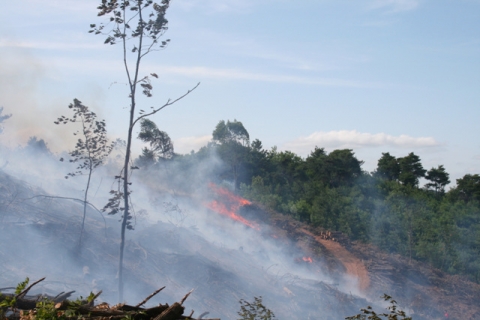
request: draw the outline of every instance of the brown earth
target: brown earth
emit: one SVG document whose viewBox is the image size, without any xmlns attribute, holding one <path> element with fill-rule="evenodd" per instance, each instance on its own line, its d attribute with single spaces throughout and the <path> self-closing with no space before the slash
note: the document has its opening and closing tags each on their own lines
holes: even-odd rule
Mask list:
<svg viewBox="0 0 480 320">
<path fill-rule="evenodd" d="M 346 270 L 347 274 L 354 277 L 358 279 L 359 289 L 363 292 L 369 287 L 370 283 L 370 279 L 366 268 L 363 262 L 352 254 L 336 241 L 332 240 L 323 239 L 321 236 L 315 235 L 309 231 L 304 229 L 301 229 L 302 232 L 315 238 L 315 240 L 329 251 L 338 261 L 342 263 Z"/>
<path fill-rule="evenodd" d="M 401 309 L 405 310 L 414 319 L 447 319 L 444 314 L 448 312 L 448 320 L 480 320 L 480 284 L 472 282 L 462 276 L 450 275 L 432 267 L 425 263 L 414 261 L 396 254 L 389 254 L 372 245 L 351 240 L 339 232 L 329 232 L 321 228 L 314 228 L 280 214 L 269 212 L 262 220 L 277 228 L 275 233 L 289 238 L 296 242 L 298 246 L 317 260 L 323 260 L 328 267 L 331 276 L 338 279 L 344 273 L 358 278 L 359 289 L 369 299 L 376 301 L 385 294 L 392 296 L 398 303 Z M 329 236 L 325 237 L 328 232 Z"/>
</svg>

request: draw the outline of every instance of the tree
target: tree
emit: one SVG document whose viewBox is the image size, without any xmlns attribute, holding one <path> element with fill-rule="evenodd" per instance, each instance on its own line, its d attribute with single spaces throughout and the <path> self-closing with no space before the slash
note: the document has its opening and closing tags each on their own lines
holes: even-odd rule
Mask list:
<svg viewBox="0 0 480 320">
<path fill-rule="evenodd" d="M 258 297 L 254 297 L 254 302 L 251 303 L 242 299 L 239 302 L 241 306 L 241 310 L 237 313 L 241 318 L 238 320 L 271 320 L 276 319 L 275 314 L 271 310 L 264 306 L 262 300 L 262 296 Z"/>
<path fill-rule="evenodd" d="M 218 151 L 220 155 L 230 166 L 233 179 L 234 190 L 236 191 L 238 187 L 238 179 L 240 167 L 243 162 L 245 162 L 247 157 L 249 144 L 249 136 L 248 132 L 240 121 L 234 120 L 233 122 L 221 120 L 217 125 L 212 134 L 213 140 L 218 146 Z"/>
<path fill-rule="evenodd" d="M 454 191 L 458 196 L 461 200 L 468 201 L 475 200 L 480 201 L 480 174 L 466 174 L 463 178 L 457 179 L 457 186 Z"/>
<path fill-rule="evenodd" d="M 342 150 L 334 150 L 327 156 L 326 160 L 327 168 L 326 168 L 329 173 L 329 182 L 332 187 L 337 187 L 341 185 L 351 185 L 355 180 L 361 176 L 362 172 L 361 168 L 363 161 L 358 160 L 354 155 L 353 150 L 349 149 L 344 149 Z"/>
<path fill-rule="evenodd" d="M 425 177 L 425 179 L 426 179 L 432 182 L 430 182 L 425 185 L 426 188 L 433 188 L 436 194 L 443 194 L 445 190 L 445 186 L 450 183 L 449 176 L 449 175 L 445 170 L 444 166 L 439 164 L 438 168 L 431 168 L 427 173 Z"/>
<path fill-rule="evenodd" d="M 404 185 L 412 186 L 413 187 L 417 187 L 419 182 L 419 178 L 424 177 L 426 172 L 422 165 L 419 157 L 412 152 L 405 157 L 397 159 L 400 167 L 399 181 Z"/>
<path fill-rule="evenodd" d="M 228 120 L 226 124 L 224 120 L 222 120 L 218 123 L 215 129 L 212 134 L 213 138 L 213 141 L 222 144 L 232 143 L 236 143 L 240 144 L 244 146 L 249 146 L 249 136 L 248 132 L 245 128 L 241 122 L 234 119 L 233 123 Z"/>
<path fill-rule="evenodd" d="M 397 180 L 399 179 L 400 171 L 400 166 L 397 159 L 393 156 L 391 156 L 388 152 L 386 153 L 382 153 L 382 157 L 378 160 L 376 175 L 384 179 L 391 180 Z"/>
<path fill-rule="evenodd" d="M 150 149 L 146 148 L 144 150 L 146 149 L 143 154 L 152 157 L 153 155 L 153 161 L 156 158 L 160 158 L 169 159 L 173 157 L 174 153 L 174 148 L 173 143 L 167 133 L 158 129 L 158 128 L 154 122 L 148 119 L 141 119 L 141 130 L 138 136 L 139 139 L 150 144 Z"/>
<path fill-rule="evenodd" d="M 91 111 L 77 99 L 74 99 L 74 102 L 68 106 L 73 112 L 73 116 L 69 118 L 62 116 L 58 118 L 55 124 L 80 123 L 81 129 L 73 133 L 75 136 L 80 135 L 73 151 L 69 152 L 71 158 L 69 162 L 78 164 L 76 171 L 68 173 L 65 178 L 78 176 L 86 174 L 88 176 L 84 195 L 84 206 L 82 223 L 79 241 L 79 248 L 81 248 L 82 238 L 84 231 L 88 194 L 92 175 L 94 170 L 98 167 L 102 165 L 113 149 L 114 143 L 108 140 L 105 120 L 98 121 L 95 113 Z M 65 161 L 62 157 L 59 161 Z"/>
<path fill-rule="evenodd" d="M 119 188 L 111 191 L 112 197 L 103 210 L 109 210 L 109 214 L 115 214 L 119 211 L 123 212 L 121 228 L 121 234 L 119 264 L 119 300 L 123 301 L 123 261 L 125 242 L 125 229 L 134 229 L 130 222 L 132 217 L 130 211 L 130 181 L 131 149 L 134 125 L 139 121 L 158 112 L 182 99 L 198 87 L 199 83 L 183 95 L 173 100 L 169 99 L 162 105 L 153 107 L 147 112 L 141 109 L 137 111 L 137 103 L 138 89 L 142 89 L 142 94 L 151 98 L 153 89 L 151 78 L 159 78 L 155 72 L 145 76 L 140 77 L 140 67 L 145 56 L 155 51 L 166 48 L 170 40 L 160 40 L 168 28 L 168 21 L 165 16 L 171 0 L 161 0 L 160 4 L 156 3 L 151 0 L 101 0 L 101 4 L 97 7 L 99 16 L 107 16 L 110 23 L 98 25 L 90 24 L 90 33 L 106 36 L 104 43 L 112 45 L 120 43 L 122 48 L 124 68 L 128 82 L 128 96 L 130 101 L 125 158 L 121 173 L 116 177 Z M 127 43 L 132 45 L 127 49 Z"/>
</svg>

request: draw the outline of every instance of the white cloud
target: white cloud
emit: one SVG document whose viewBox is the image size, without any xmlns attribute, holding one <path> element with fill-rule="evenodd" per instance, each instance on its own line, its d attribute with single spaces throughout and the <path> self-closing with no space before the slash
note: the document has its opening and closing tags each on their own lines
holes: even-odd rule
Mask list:
<svg viewBox="0 0 480 320">
<path fill-rule="evenodd" d="M 431 137 L 413 137 L 406 135 L 393 136 L 383 133 L 379 133 L 375 134 L 358 132 L 354 130 L 350 131 L 343 130 L 341 131 L 315 132 L 308 136 L 298 138 L 282 146 L 282 149 L 289 150 L 301 154 L 307 154 L 313 150 L 315 146 L 329 148 L 327 149 L 358 148 L 379 147 L 384 146 L 400 148 L 416 148 L 435 147 L 441 144 Z"/>
<path fill-rule="evenodd" d="M 184 154 L 189 153 L 193 150 L 197 151 L 202 147 L 206 145 L 210 140 L 211 142 L 212 136 L 210 135 L 206 135 L 204 136 L 183 137 L 174 140 L 174 149 L 176 153 Z"/>
<path fill-rule="evenodd" d="M 386 9 L 389 13 L 400 12 L 409 11 L 414 9 L 418 7 L 419 3 L 419 0 L 373 0 L 370 6 L 371 9 Z"/>
</svg>

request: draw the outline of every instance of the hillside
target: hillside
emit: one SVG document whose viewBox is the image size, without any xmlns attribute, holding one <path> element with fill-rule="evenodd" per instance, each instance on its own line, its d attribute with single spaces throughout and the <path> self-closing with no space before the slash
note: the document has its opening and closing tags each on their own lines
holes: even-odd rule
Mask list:
<svg viewBox="0 0 480 320">
<path fill-rule="evenodd" d="M 474 298 L 480 296 L 480 285 L 430 269 L 424 265 L 386 254 L 372 246 L 350 241 L 341 234 L 313 228 L 280 214 L 269 212 L 254 204 L 238 205 L 236 214 L 253 223 L 257 228 L 252 228 L 205 207 L 204 201 L 216 201 L 231 209 L 233 200 L 215 193 L 210 199 L 186 195 L 179 200 L 194 216 L 194 224 L 159 221 L 139 224 L 136 230 L 128 234 L 129 239 L 126 248 L 126 300 L 134 304 L 161 286 L 167 286 L 153 303 L 178 301 L 188 290 L 195 289 L 186 304 L 187 315 L 192 308 L 198 314 L 208 311 L 213 318 L 236 319 L 240 299 L 253 300 L 253 296 L 263 296 L 265 305 L 273 310 L 279 319 L 340 319 L 358 313 L 359 309 L 369 304 L 378 309 L 382 308 L 379 297 L 385 293 L 393 295 L 400 305 L 414 315 L 414 319 L 439 319 L 447 309 L 451 319 L 478 319 L 480 308 Z M 116 217 L 105 217 L 105 222 L 98 213 L 90 209 L 87 219 L 84 247 L 77 252 L 76 244 L 82 213 L 81 206 L 77 201 L 40 197 L 45 191 L 0 172 L 0 210 L 1 214 L 0 279 L 1 287 L 11 286 L 28 276 L 32 279 L 46 276 L 47 280 L 36 289 L 51 294 L 72 290 L 83 295 L 103 289 L 100 299 L 112 303 L 116 301 L 116 275 L 118 248 L 118 222 Z"/>
</svg>

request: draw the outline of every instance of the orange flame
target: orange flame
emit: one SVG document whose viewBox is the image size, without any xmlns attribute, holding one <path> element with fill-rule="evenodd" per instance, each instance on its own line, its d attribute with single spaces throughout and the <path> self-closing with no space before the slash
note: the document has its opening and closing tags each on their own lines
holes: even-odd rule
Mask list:
<svg viewBox="0 0 480 320">
<path fill-rule="evenodd" d="M 244 205 L 248 205 L 252 203 L 251 202 L 232 193 L 228 190 L 224 188 L 219 187 L 212 183 L 210 183 L 209 186 L 217 195 L 221 196 L 220 199 L 221 201 L 214 200 L 205 206 L 218 213 L 228 217 L 256 230 L 260 230 L 259 226 L 255 223 L 248 220 L 242 217 L 237 214 L 238 210 Z"/>
<path fill-rule="evenodd" d="M 309 263 L 313 263 L 313 259 L 310 257 L 303 257 L 302 260 Z"/>
</svg>

